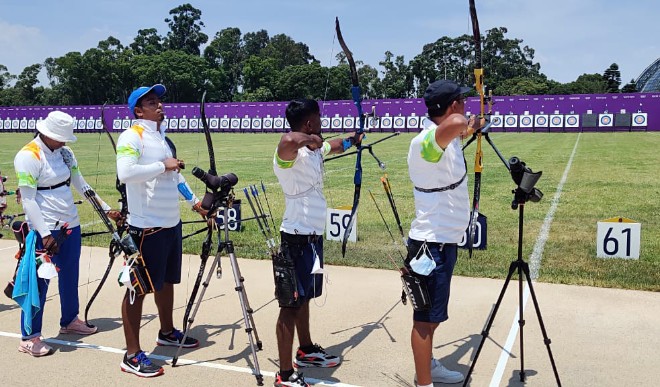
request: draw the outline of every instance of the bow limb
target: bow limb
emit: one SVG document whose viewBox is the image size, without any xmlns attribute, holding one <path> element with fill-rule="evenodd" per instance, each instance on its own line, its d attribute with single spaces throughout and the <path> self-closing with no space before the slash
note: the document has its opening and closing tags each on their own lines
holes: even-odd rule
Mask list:
<svg viewBox="0 0 660 387">
<path fill-rule="evenodd" d="M 207 222 L 207 233 L 202 245 L 202 250 L 200 256 L 200 265 L 199 270 L 184 312 L 183 323 L 184 330 L 188 329 L 189 317 L 201 283 L 211 248 L 213 231 L 213 223 Z M 205 136 L 209 158 L 209 168 L 208 173 L 217 177 L 217 172 L 211 133 L 207 118 L 205 112 L 205 105 L 206 91 L 204 91 L 200 105 L 200 115 Z M 215 195 L 216 189 L 209 192 L 208 186 L 206 189 L 207 195 Z M 214 210 L 210 208 L 207 216 L 213 216 Z M 220 263 L 218 269 L 221 274 Z M 202 233 L 202 230 L 197 231 Z"/>
<path fill-rule="evenodd" d="M 200 107 L 200 114 L 207 144 L 207 151 L 208 149 L 210 167 L 209 172 L 214 175 L 217 175 L 213 144 L 212 142 L 211 133 L 207 118 L 205 114 L 205 105 L 206 91 L 204 91 L 201 102 Z"/>
<path fill-rule="evenodd" d="M 468 238 L 467 242 L 470 258 L 472 255 L 473 247 L 479 210 L 480 198 L 481 177 L 483 169 L 482 134 L 478 131 L 476 139 L 476 147 L 474 169 L 474 180 L 473 200 L 471 216 L 468 228 Z M 475 67 L 474 71 L 475 79 L 475 87 L 479 94 L 480 98 L 480 119 L 485 117 L 485 99 L 483 79 L 484 79 L 484 72 L 482 59 L 481 42 L 481 37 L 476 9 L 475 0 L 469 0 L 470 15 L 471 19 L 475 49 Z"/>
<path fill-rule="evenodd" d="M 361 188 L 362 176 L 362 170 L 361 161 L 363 148 L 361 142 L 361 136 L 364 132 L 365 117 L 363 113 L 362 105 L 361 90 L 359 83 L 358 75 L 354 60 L 351 52 L 348 48 L 344 40 L 342 35 L 338 18 L 336 18 L 336 32 L 339 43 L 344 53 L 349 64 L 352 84 L 351 91 L 352 98 L 357 110 L 359 119 L 359 128 L 355 135 L 355 146 L 357 147 L 356 162 L 354 180 L 354 187 L 355 185 L 353 204 L 349 219 L 342 241 L 342 256 L 345 256 L 347 242 L 354 225 L 356 218 L 356 213 L 358 208 Z"/>
<path fill-rule="evenodd" d="M 121 253 L 121 249 L 119 245 L 119 238 L 126 230 L 126 216 L 128 212 L 126 189 L 125 184 L 121 183 L 117 176 L 115 187 L 120 195 L 120 200 L 119 198 L 121 218 L 124 223 L 118 226 L 117 234 L 118 238 L 113 238 L 110 243 L 108 252 L 109 256 L 108 264 L 104 273 L 99 282 L 99 284 L 92 294 L 85 308 L 84 317 L 86 325 L 92 326 L 88 321 L 88 314 L 91 307 L 106 281 L 114 263 L 115 258 Z M 109 129 L 106 124 L 104 114 L 106 103 L 104 103 L 101 110 L 101 120 L 102 126 L 108 137 L 116 155 L 116 144 Z M 98 214 L 101 216 L 106 214 Z M 111 234 L 114 231 L 110 230 Z"/>
</svg>

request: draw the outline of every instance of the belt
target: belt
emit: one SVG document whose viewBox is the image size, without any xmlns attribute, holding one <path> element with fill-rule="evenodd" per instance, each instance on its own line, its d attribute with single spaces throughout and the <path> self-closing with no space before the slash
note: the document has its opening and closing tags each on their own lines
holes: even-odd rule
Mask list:
<svg viewBox="0 0 660 387">
<path fill-rule="evenodd" d="M 438 247 L 439 250 L 441 250 L 446 246 L 451 246 L 458 245 L 455 243 L 431 242 L 425 241 L 420 241 L 413 239 L 409 239 L 409 245 L 413 245 L 413 244 L 421 247 L 422 245 L 426 244 L 427 246 L 434 247 Z"/>
<path fill-rule="evenodd" d="M 67 185 L 65 186 L 70 186 L 70 182 L 71 180 L 69 177 L 68 179 L 64 181 L 59 183 L 52 186 L 42 187 L 37 187 L 37 190 L 50 190 L 58 188 Z"/>
<path fill-rule="evenodd" d="M 461 184 L 465 179 L 467 175 L 468 174 L 464 174 L 462 178 L 459 181 L 444 187 L 436 188 L 423 188 L 415 186 L 414 189 L 420 192 L 428 193 L 441 192 L 454 189 L 461 185 Z"/>
<path fill-rule="evenodd" d="M 315 243 L 319 241 L 321 237 L 320 235 L 313 235 L 291 234 L 280 231 L 281 241 L 293 244 L 306 244 Z"/>
</svg>

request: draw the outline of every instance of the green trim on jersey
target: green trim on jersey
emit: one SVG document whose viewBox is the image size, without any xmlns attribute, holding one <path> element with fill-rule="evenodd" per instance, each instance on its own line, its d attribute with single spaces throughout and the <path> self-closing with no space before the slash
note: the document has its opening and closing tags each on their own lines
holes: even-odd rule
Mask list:
<svg viewBox="0 0 660 387">
<path fill-rule="evenodd" d="M 437 127 L 428 131 L 421 143 L 420 152 L 422 159 L 428 162 L 436 163 L 439 162 L 444 152 L 440 147 L 435 140 L 435 132 L 437 129 Z"/>
<path fill-rule="evenodd" d="M 18 180 L 17 186 L 26 186 L 32 188 L 37 188 L 37 182 L 35 178 L 30 174 L 26 172 L 17 172 L 17 182 Z"/>
<path fill-rule="evenodd" d="M 295 163 L 295 159 L 290 161 L 284 160 L 281 159 L 278 154 L 276 149 L 274 156 L 278 166 L 283 169 L 287 169 L 293 167 L 293 166 Z"/>
</svg>

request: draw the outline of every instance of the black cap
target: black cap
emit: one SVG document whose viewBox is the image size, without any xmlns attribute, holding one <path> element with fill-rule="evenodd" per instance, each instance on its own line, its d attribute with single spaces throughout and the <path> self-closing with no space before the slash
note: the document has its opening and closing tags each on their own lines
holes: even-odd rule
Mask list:
<svg viewBox="0 0 660 387">
<path fill-rule="evenodd" d="M 439 80 L 430 84 L 426 89 L 423 97 L 427 108 L 432 109 L 447 107 L 449 104 L 459 96 L 472 90 L 470 87 L 462 87 L 453 81 L 447 80 Z"/>
</svg>

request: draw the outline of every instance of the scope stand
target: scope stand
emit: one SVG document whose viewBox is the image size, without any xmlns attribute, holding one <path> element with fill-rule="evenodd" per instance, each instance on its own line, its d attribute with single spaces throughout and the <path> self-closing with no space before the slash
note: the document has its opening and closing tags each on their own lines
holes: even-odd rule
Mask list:
<svg viewBox="0 0 660 387">
<path fill-rule="evenodd" d="M 463 386 L 467 386 L 479 356 L 499 308 L 510 281 L 515 271 L 518 274 L 519 316 L 518 322 L 520 334 L 520 351 L 521 369 L 519 373 L 521 382 L 525 382 L 526 378 L 524 364 L 524 341 L 523 329 L 525 322 L 523 318 L 523 274 L 527 282 L 534 305 L 535 309 L 554 374 L 556 380 L 557 386 L 561 386 L 559 375 L 555 363 L 550 346 L 551 341 L 546 332 L 538 303 L 530 276 L 529 265 L 523 260 L 522 255 L 524 211 L 524 206 L 528 194 L 519 188 L 514 191 L 515 197 L 511 206 L 514 210 L 517 206 L 519 210 L 519 222 L 518 253 L 517 260 L 511 262 L 507 276 L 496 303 L 484 329 L 481 334 L 482 338 L 475 354 L 474 359 L 465 379 Z"/>
<path fill-rule="evenodd" d="M 263 386 L 263 375 L 261 374 L 257 356 L 257 351 L 262 350 L 262 342 L 259 338 L 255 323 L 253 317 L 253 310 L 250 306 L 244 285 L 244 278 L 241 273 L 234 251 L 234 247 L 233 242 L 229 239 L 228 218 L 228 211 L 230 200 L 224 199 L 219 207 L 224 207 L 223 222 L 224 240 L 218 240 L 218 246 L 216 255 L 204 282 L 202 283 L 203 287 L 198 298 L 192 313 L 187 322 L 181 343 L 185 343 L 187 337 L 198 310 L 211 279 L 212 275 L 217 267 L 220 273 L 220 260 L 223 250 L 228 254 L 235 283 L 235 290 L 237 291 L 243 315 L 243 319 L 251 350 L 254 367 L 254 374 L 257 381 L 257 385 Z M 172 361 L 172 366 L 176 366 L 179 354 L 183 346 L 180 345 Z"/>
</svg>

